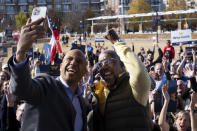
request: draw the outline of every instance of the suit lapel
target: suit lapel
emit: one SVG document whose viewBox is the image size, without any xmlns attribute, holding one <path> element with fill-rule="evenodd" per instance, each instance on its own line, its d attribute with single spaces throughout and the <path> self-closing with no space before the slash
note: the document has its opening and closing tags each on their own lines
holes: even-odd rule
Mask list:
<svg viewBox="0 0 197 131">
<path fill-rule="evenodd" d="M 78 96 L 78 97 L 82 111 L 83 125 L 83 130 L 85 131 L 86 130 L 87 120 L 87 116 L 86 118 L 87 114 L 86 115 L 87 111 L 86 113 L 87 107 L 84 100 L 81 96 Z"/>
<path fill-rule="evenodd" d="M 72 113 L 72 124 L 74 128 L 74 123 L 76 115 L 76 112 L 71 100 L 70 99 L 66 92 L 64 88 L 64 86 L 61 82 L 59 78 L 58 79 L 57 77 L 56 82 L 58 86 L 59 90 L 58 90 L 60 95 L 64 101 L 66 105 L 71 105 L 68 107 L 70 107 L 72 112 L 69 113 Z"/>
</svg>

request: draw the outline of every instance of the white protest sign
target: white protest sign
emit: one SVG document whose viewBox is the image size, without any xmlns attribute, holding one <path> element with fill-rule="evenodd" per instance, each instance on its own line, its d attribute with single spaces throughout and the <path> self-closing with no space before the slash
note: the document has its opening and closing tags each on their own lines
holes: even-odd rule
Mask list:
<svg viewBox="0 0 197 131">
<path fill-rule="evenodd" d="M 186 29 L 188 30 L 181 30 L 175 31 L 171 31 L 171 42 L 174 43 L 181 42 L 192 41 L 191 33 L 191 29 Z"/>
<path fill-rule="evenodd" d="M 96 36 L 95 38 L 95 42 L 104 42 L 104 37 L 102 36 Z"/>
</svg>

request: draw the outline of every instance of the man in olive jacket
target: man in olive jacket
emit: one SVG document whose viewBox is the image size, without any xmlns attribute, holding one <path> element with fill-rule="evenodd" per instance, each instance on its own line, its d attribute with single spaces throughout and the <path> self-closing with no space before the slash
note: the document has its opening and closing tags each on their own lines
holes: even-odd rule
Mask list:
<svg viewBox="0 0 197 131">
<path fill-rule="evenodd" d="M 106 37 L 113 45 L 116 51 L 108 50 L 101 53 L 99 57 L 99 72 L 101 76 L 106 82 L 106 86 L 104 85 L 103 89 L 96 88 L 95 95 L 92 99 L 92 103 L 93 111 L 89 113 L 88 120 L 89 130 L 100 131 L 145 131 L 149 130 L 147 106 L 149 89 L 150 85 L 150 79 L 145 67 L 141 61 L 137 57 L 134 53 L 125 43 L 120 41 L 116 33 L 111 29 Z M 124 65 L 127 69 L 125 71 Z"/>
<path fill-rule="evenodd" d="M 32 23 L 28 22 L 26 26 L 22 27 L 19 43 L 17 45 L 17 49 L 16 54 L 9 59 L 9 67 L 11 72 L 10 89 L 11 93 L 17 96 L 23 100 L 28 104 L 26 104 L 21 127 L 21 131 L 84 131 L 87 129 L 86 125 L 86 107 L 82 97 L 81 96 L 81 92 L 78 87 L 78 83 L 86 72 L 86 65 L 87 65 L 85 57 L 81 51 L 77 50 L 73 50 L 67 53 L 63 60 L 60 70 L 60 77 L 55 79 L 48 75 L 40 75 L 33 79 L 31 78 L 28 59 L 26 56 L 26 52 L 31 48 L 33 42 L 45 34 L 43 26 L 38 25 L 44 19 L 40 19 Z"/>
</svg>

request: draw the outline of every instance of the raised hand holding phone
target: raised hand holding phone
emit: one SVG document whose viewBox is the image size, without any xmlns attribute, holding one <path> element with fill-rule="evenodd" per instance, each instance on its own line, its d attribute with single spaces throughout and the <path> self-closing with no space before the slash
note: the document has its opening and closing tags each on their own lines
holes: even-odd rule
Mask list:
<svg viewBox="0 0 197 131">
<path fill-rule="evenodd" d="M 26 57 L 26 54 L 28 51 L 32 46 L 33 42 L 34 42 L 38 39 L 43 38 L 44 34 L 45 36 L 45 31 L 43 26 L 39 25 L 39 23 L 40 23 L 45 19 L 41 18 L 37 20 L 33 22 L 32 23 L 30 19 L 28 19 L 27 24 L 21 28 L 21 32 L 19 41 L 17 45 L 16 58 L 16 62 L 18 63 L 23 62 Z"/>
<path fill-rule="evenodd" d="M 43 6 L 44 7 L 35 7 L 32 12 L 31 21 L 32 22 L 33 22 L 41 18 L 44 18 L 45 19 L 47 15 L 47 8 Z M 44 21 L 40 23 L 40 25 L 44 25 Z"/>
</svg>

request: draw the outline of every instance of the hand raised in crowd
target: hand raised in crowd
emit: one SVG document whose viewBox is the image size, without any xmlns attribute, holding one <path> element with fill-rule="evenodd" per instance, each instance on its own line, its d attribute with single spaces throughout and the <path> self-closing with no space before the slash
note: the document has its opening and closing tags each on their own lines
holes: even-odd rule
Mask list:
<svg viewBox="0 0 197 131">
<path fill-rule="evenodd" d="M 190 67 L 185 67 L 183 70 L 184 74 L 189 78 L 195 77 L 195 71 L 190 69 Z"/>
<path fill-rule="evenodd" d="M 24 61 L 25 57 L 26 57 L 26 53 L 32 46 L 33 42 L 34 42 L 38 39 L 43 37 L 45 33 L 44 27 L 40 25 L 39 24 L 45 19 L 41 18 L 37 20 L 31 23 L 30 24 L 31 20 L 29 18 L 26 25 L 22 27 L 21 32 L 20 38 L 18 43 L 17 45 L 16 58 L 16 62 L 19 62 L 17 63 Z"/>
<path fill-rule="evenodd" d="M 159 48 L 159 44 L 158 43 L 154 43 L 154 46 Z"/>
<path fill-rule="evenodd" d="M 86 84 L 84 88 L 84 90 L 83 97 L 87 105 L 90 105 L 88 98 L 88 97 L 91 93 L 91 85 L 90 84 Z"/>
<path fill-rule="evenodd" d="M 149 92 L 149 101 L 150 105 L 155 99 L 155 96 L 158 90 L 156 87 L 155 89 Z"/>
<path fill-rule="evenodd" d="M 197 106 L 197 92 L 193 92 L 191 95 L 190 109 L 191 110 L 193 110 L 195 106 L 196 104 Z"/>
<path fill-rule="evenodd" d="M 38 66 L 42 63 L 41 62 L 37 57 L 34 61 L 34 66 Z"/>
<path fill-rule="evenodd" d="M 164 58 L 163 56 L 162 61 L 162 62 L 165 72 L 166 72 L 170 71 L 168 69 L 168 62 L 165 56 Z"/>
<path fill-rule="evenodd" d="M 182 47 L 183 43 L 181 42 L 180 41 L 179 46 Z"/>
<path fill-rule="evenodd" d="M 183 58 L 185 60 L 187 56 L 187 53 L 186 52 L 182 52 L 181 55 Z"/>
<path fill-rule="evenodd" d="M 192 55 L 194 55 L 194 57 L 196 53 L 194 49 L 192 49 Z"/>
<path fill-rule="evenodd" d="M 164 85 L 163 85 L 162 89 L 162 93 L 164 97 L 164 98 L 168 103 L 170 101 L 170 97 L 168 93 L 167 84 L 166 84 Z"/>
<path fill-rule="evenodd" d="M 118 42 L 119 38 L 116 32 L 112 29 L 110 29 L 107 33 L 107 35 L 105 35 L 105 39 L 109 40 L 113 45 L 117 40 Z"/>
<path fill-rule="evenodd" d="M 5 91 L 7 103 L 8 107 L 14 107 L 14 102 L 16 101 L 16 97 L 12 94 L 11 94 L 9 89 L 7 87 Z"/>
<path fill-rule="evenodd" d="M 0 57 L 0 63 L 3 63 L 4 58 L 2 57 Z"/>
<path fill-rule="evenodd" d="M 1 71 L 1 67 L 4 59 L 3 57 L 0 57 L 0 69 Z"/>
<path fill-rule="evenodd" d="M 172 58 L 171 66 L 174 66 L 176 64 L 177 60 L 175 57 L 173 60 Z"/>
</svg>

